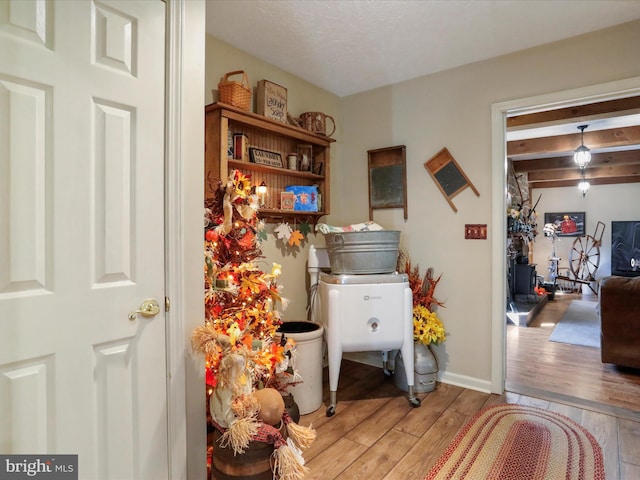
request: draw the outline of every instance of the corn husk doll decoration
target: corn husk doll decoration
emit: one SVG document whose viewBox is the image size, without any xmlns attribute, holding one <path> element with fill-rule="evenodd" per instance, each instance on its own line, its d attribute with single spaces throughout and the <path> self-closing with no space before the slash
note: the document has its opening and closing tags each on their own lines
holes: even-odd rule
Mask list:
<svg viewBox="0 0 640 480">
<path fill-rule="evenodd" d="M 217 190 L 214 198 L 208 201 L 205 211 L 205 324 L 195 329 L 192 334 L 193 350 L 205 357 L 210 412 L 214 425 L 222 434 L 221 447 L 232 447 L 234 454 L 242 454 L 252 440 L 274 444 L 273 477 L 284 480 L 298 480 L 304 478 L 307 471 L 301 451 L 312 443 L 316 436 L 313 429 L 295 424 L 287 414 L 280 391 L 295 379 L 289 364 L 294 346 L 291 340 L 281 339 L 277 331 L 281 321 L 276 304 L 286 305 L 277 282 L 280 271 L 279 265 L 275 264 L 269 273 L 262 271 L 255 262 L 261 253 L 257 236 L 265 225 L 257 219 L 258 199 L 252 189 L 249 177 L 235 170 L 226 183 Z M 286 441 L 277 429 L 281 422 L 285 423 L 288 436 Z"/>
</svg>

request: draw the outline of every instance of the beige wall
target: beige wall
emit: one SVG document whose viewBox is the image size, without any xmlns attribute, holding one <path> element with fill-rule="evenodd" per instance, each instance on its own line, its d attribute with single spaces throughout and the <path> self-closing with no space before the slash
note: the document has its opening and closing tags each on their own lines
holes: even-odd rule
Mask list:
<svg viewBox="0 0 640 480">
<path fill-rule="evenodd" d="M 350 207 L 341 213 L 334 211 L 335 223 L 349 223 L 367 216 L 366 150 L 402 144 L 407 146 L 409 220 L 404 222 L 401 210 L 378 212 L 374 218 L 385 227 L 401 229 L 403 242 L 414 262 L 425 268 L 430 266 L 443 275 L 436 291 L 438 298 L 447 303 L 440 313 L 449 334 L 447 342 L 436 348 L 444 381 L 488 389 L 491 376 L 492 298 L 506 295 L 503 291 L 492 291 L 491 275 L 493 267 L 492 237 L 505 234 L 489 230 L 488 241 L 464 240 L 464 224 L 491 224 L 493 188 L 501 188 L 502 178 L 492 179 L 491 104 L 520 98 L 536 96 L 640 75 L 637 47 L 640 43 L 640 21 L 596 33 L 447 71 L 345 98 L 341 102 L 344 131 L 344 161 L 340 163 L 341 178 L 349 181 L 334 185 L 333 199 Z M 452 200 L 459 210 L 454 213 L 422 165 L 443 147 L 447 147 L 480 192 L 479 198 L 468 188 Z M 596 198 L 594 187 L 587 201 Z"/>
<path fill-rule="evenodd" d="M 338 125 L 332 150 L 332 214 L 322 221 L 341 226 L 368 219 L 367 150 L 396 145 L 407 145 L 408 221 L 403 220 L 402 210 L 375 211 L 374 220 L 387 228 L 402 230 L 402 245 L 423 270 L 430 266 L 443 275 L 435 294 L 447 304 L 440 312 L 449 335 L 447 342 L 436 348 L 444 381 L 487 390 L 491 387 L 492 298 L 506 294 L 492 291 L 491 276 L 493 265 L 491 242 L 494 235 L 504 236 L 504 232 L 489 231 L 489 240 L 464 240 L 464 225 L 468 223 L 492 224 L 492 188 L 500 188 L 502 178 L 492 178 L 491 112 L 492 104 L 509 100 L 546 94 L 640 75 L 637 47 L 640 43 L 640 21 L 615 28 L 451 70 L 340 99 L 210 37 L 207 38 L 206 72 L 206 103 L 212 100 L 211 91 L 225 72 L 245 68 L 254 86 L 258 80 L 265 78 L 288 87 L 290 109 L 294 115 L 310 110 L 319 110 L 334 116 Z M 454 213 L 423 167 L 424 162 L 446 145 L 480 193 L 479 198 L 468 188 L 453 199 L 459 211 Z M 283 256 L 270 235 L 264 249 L 268 262 L 283 263 L 285 295 L 293 301 L 285 315 L 286 319 L 303 318 L 306 304 L 306 248 L 296 254 Z M 595 202 L 597 189 L 606 187 L 593 187 L 586 201 Z M 589 222 L 596 219 L 588 214 Z"/>
</svg>

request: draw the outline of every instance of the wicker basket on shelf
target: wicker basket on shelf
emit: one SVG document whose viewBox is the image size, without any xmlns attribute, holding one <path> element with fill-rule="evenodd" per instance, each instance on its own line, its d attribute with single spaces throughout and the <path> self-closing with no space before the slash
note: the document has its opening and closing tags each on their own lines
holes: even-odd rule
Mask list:
<svg viewBox="0 0 640 480">
<path fill-rule="evenodd" d="M 219 94 L 219 101 L 236 107 L 246 111 L 250 111 L 252 96 L 252 91 L 246 74 L 243 70 L 226 73 L 218 84 Z M 229 77 L 235 75 L 239 75 L 242 74 L 242 82 L 229 80 Z"/>
</svg>

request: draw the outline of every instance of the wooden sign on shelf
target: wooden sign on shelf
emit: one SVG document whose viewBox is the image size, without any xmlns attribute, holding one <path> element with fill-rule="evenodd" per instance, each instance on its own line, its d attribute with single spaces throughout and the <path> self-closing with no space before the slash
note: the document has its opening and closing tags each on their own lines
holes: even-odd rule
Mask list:
<svg viewBox="0 0 640 480">
<path fill-rule="evenodd" d="M 451 199 L 466 188 L 470 187 L 477 196 L 480 196 L 479 192 L 466 175 L 446 147 L 441 150 L 424 164 L 425 168 L 432 177 L 440 190 L 454 211 L 458 212 Z"/>
<path fill-rule="evenodd" d="M 251 162 L 262 165 L 283 168 L 282 158 L 280 154 L 276 152 L 272 152 L 252 147 L 249 150 L 250 158 Z"/>
<path fill-rule="evenodd" d="M 283 123 L 287 123 L 287 90 L 286 88 L 267 80 L 260 80 L 257 86 L 257 100 L 256 109 L 257 113 L 266 117 Z"/>
</svg>

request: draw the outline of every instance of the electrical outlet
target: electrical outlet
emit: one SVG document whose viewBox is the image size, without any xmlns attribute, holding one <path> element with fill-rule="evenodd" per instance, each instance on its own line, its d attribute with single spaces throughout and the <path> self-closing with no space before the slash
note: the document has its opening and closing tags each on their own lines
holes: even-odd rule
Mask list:
<svg viewBox="0 0 640 480">
<path fill-rule="evenodd" d="M 465 239 L 487 239 L 487 224 L 465 224 Z"/>
</svg>

